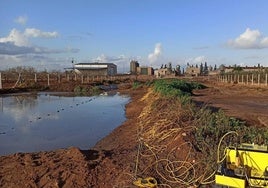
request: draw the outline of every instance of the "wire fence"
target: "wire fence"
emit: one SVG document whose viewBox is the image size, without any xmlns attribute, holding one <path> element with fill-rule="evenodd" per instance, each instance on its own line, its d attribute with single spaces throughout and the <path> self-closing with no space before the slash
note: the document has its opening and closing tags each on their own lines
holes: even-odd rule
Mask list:
<svg viewBox="0 0 268 188">
<path fill-rule="evenodd" d="M 140 81 L 145 80 L 151 80 L 155 78 L 153 76 L 141 75 L 128 75 L 126 74 L 110 76 L 101 75 L 97 76 L 93 76 L 88 74 L 63 73 L 33 73 L 29 74 L 29 73 L 25 74 L 21 73 L 1 73 L 0 71 L 0 89 L 13 88 L 15 88 L 21 86 L 27 86 L 29 87 L 34 85 L 37 84 L 45 86 L 50 86 L 59 84 L 64 83 L 74 83 L 74 82 L 78 84 L 91 84 L 104 82 L 119 81 L 124 81 L 128 80 L 132 81 L 136 80 Z"/>
<path fill-rule="evenodd" d="M 268 74 L 266 73 L 227 73 L 229 74 L 219 75 L 217 78 L 217 79 L 219 82 L 232 83 L 246 85 L 264 86 L 268 87 Z"/>
</svg>

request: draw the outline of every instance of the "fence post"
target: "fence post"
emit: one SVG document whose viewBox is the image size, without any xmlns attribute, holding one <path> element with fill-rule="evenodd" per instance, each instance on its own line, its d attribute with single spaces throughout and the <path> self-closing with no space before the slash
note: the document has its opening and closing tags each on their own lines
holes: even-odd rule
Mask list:
<svg viewBox="0 0 268 188">
<path fill-rule="evenodd" d="M 35 72 L 35 78 L 34 79 L 36 84 L 37 82 L 37 74 Z"/>
<path fill-rule="evenodd" d="M 242 73 L 242 83 L 244 86 L 244 75 Z"/>
<path fill-rule="evenodd" d="M 50 85 L 50 78 L 48 73 L 47 75 L 47 83 L 49 87 Z"/>
<path fill-rule="evenodd" d="M 58 83 L 62 82 L 61 81 L 61 76 L 62 75 L 58 74 Z"/>
<path fill-rule="evenodd" d="M 260 74 L 258 74 L 258 85 L 260 85 Z"/>
<path fill-rule="evenodd" d="M 267 87 L 268 85 L 268 74 L 265 74 L 265 81 Z"/>
<path fill-rule="evenodd" d="M 247 73 L 246 78 L 246 85 L 248 85 L 249 79 L 249 75 Z"/>
<path fill-rule="evenodd" d="M 0 89 L 2 89 L 2 82 L 1 71 L 0 74 Z"/>
<path fill-rule="evenodd" d="M 252 85 L 254 85 L 254 74 L 252 74 Z"/>
</svg>

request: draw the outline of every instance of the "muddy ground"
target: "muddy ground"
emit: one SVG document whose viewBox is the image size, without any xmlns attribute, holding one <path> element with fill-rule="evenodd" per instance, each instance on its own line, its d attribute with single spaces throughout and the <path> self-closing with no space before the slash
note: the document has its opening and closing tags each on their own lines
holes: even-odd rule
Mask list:
<svg viewBox="0 0 268 188">
<path fill-rule="evenodd" d="M 127 87 L 121 89 L 121 92 L 128 93 L 132 98 L 131 102 L 126 106 L 126 111 L 127 121 L 117 128 L 109 135 L 97 143 L 94 147 L 84 151 L 74 147 L 52 151 L 46 151 L 34 153 L 19 153 L 0 157 L 0 187 L 63 187 L 89 187 L 100 188 L 123 187 L 137 187 L 132 184 L 135 177 L 136 163 L 138 146 L 137 131 L 143 109 L 148 105 L 148 100 L 144 100 L 148 94 L 148 87 L 141 87 L 135 90 Z M 225 85 L 213 83 L 206 83 L 208 88 L 195 91 L 193 98 L 199 105 L 205 105 L 215 109 L 215 110 L 222 109 L 229 115 L 245 121 L 249 126 L 268 126 L 268 88 L 248 87 L 233 85 Z"/>
</svg>

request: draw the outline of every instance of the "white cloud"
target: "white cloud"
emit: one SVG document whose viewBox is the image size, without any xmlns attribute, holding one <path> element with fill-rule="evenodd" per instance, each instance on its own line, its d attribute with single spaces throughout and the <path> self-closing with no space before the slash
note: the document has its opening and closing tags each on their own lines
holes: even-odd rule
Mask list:
<svg viewBox="0 0 268 188">
<path fill-rule="evenodd" d="M 19 24 L 24 25 L 27 23 L 28 17 L 26 16 L 20 16 L 14 20 L 15 22 Z"/>
<path fill-rule="evenodd" d="M 52 32 L 45 32 L 35 28 L 26 28 L 24 32 L 24 35 L 27 37 L 31 37 L 38 38 L 36 37 L 49 38 L 53 38 L 58 37 L 58 33 L 56 31 Z"/>
<path fill-rule="evenodd" d="M 125 61 L 129 58 L 125 57 L 125 55 L 113 56 L 107 56 L 103 54 L 101 54 L 101 55 L 97 57 L 92 59 L 92 61 L 102 63 L 115 63 L 115 64 L 119 62 L 119 63 L 123 61 Z"/>
<path fill-rule="evenodd" d="M 245 32 L 240 35 L 240 36 L 233 40 L 229 40 L 227 44 L 231 47 L 241 49 L 257 49 L 268 48 L 268 37 L 264 37 L 259 30 L 252 30 L 249 28 L 247 28 Z"/>
<path fill-rule="evenodd" d="M 158 60 L 159 57 L 162 53 L 162 48 L 161 43 L 157 43 L 155 46 L 154 52 L 149 54 L 148 57 L 149 62 L 152 63 Z"/>
<path fill-rule="evenodd" d="M 29 41 L 27 37 L 22 33 L 18 30 L 16 29 L 12 29 L 7 37 L 0 38 L 0 42 L 5 43 L 9 42 L 13 43 L 17 46 L 29 46 Z"/>
<path fill-rule="evenodd" d="M 102 54 L 101 55 L 97 57 L 90 60 L 90 62 L 108 63 L 113 63 L 117 65 L 118 74 L 119 73 L 124 73 L 129 72 L 130 68 L 130 59 L 138 59 L 138 57 L 131 57 L 131 58 L 124 55 L 114 56 L 109 56 Z"/>
<path fill-rule="evenodd" d="M 4 69 L 16 66 L 22 66 L 20 65 L 31 66 L 35 66 L 39 69 L 52 69 L 49 67 L 54 67 L 62 69 L 67 67 L 65 59 L 59 59 L 55 57 L 51 57 L 50 54 L 71 53 L 76 53 L 80 51 L 80 49 L 74 48 L 69 47 L 60 49 L 54 49 L 43 46 L 32 44 L 31 41 L 32 38 L 53 38 L 58 36 L 58 32 L 45 32 L 38 29 L 32 28 L 28 28 L 23 31 L 13 28 L 7 36 L 3 37 L 0 37 L 0 61 L 2 62 L 0 65 L 0 69 Z"/>
<path fill-rule="evenodd" d="M 38 38 L 36 37 L 45 38 L 54 38 L 58 36 L 58 33 L 54 31 L 55 32 L 45 32 L 38 29 L 32 28 L 26 28 L 24 32 L 22 32 L 14 28 L 15 29 L 12 29 L 7 37 L 4 37 L 0 38 L 0 42 L 2 43 L 6 43 L 10 42 L 17 46 L 30 46 L 29 38 Z"/>
<path fill-rule="evenodd" d="M 207 62 L 207 57 L 203 56 L 197 56 L 199 57 L 189 58 L 185 61 L 187 62 L 185 63 L 196 64 Z"/>
</svg>

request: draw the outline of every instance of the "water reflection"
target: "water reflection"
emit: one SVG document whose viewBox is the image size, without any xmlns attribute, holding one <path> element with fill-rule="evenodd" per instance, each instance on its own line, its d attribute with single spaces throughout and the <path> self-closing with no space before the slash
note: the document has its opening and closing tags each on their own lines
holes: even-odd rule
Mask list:
<svg viewBox="0 0 268 188">
<path fill-rule="evenodd" d="M 39 93 L 35 95 L 31 94 L 16 95 L 0 97 L 0 109 L 0 155 L 4 155 L 17 152 L 28 152 L 44 150 L 49 150 L 72 146 L 76 146 L 83 149 L 87 149 L 95 144 L 100 139 L 106 135 L 117 126 L 121 124 L 125 120 L 124 111 L 124 105 L 128 102 L 129 98 L 125 96 L 121 96 L 117 94 L 113 95 L 93 97 L 68 97 L 51 93 Z"/>
</svg>

